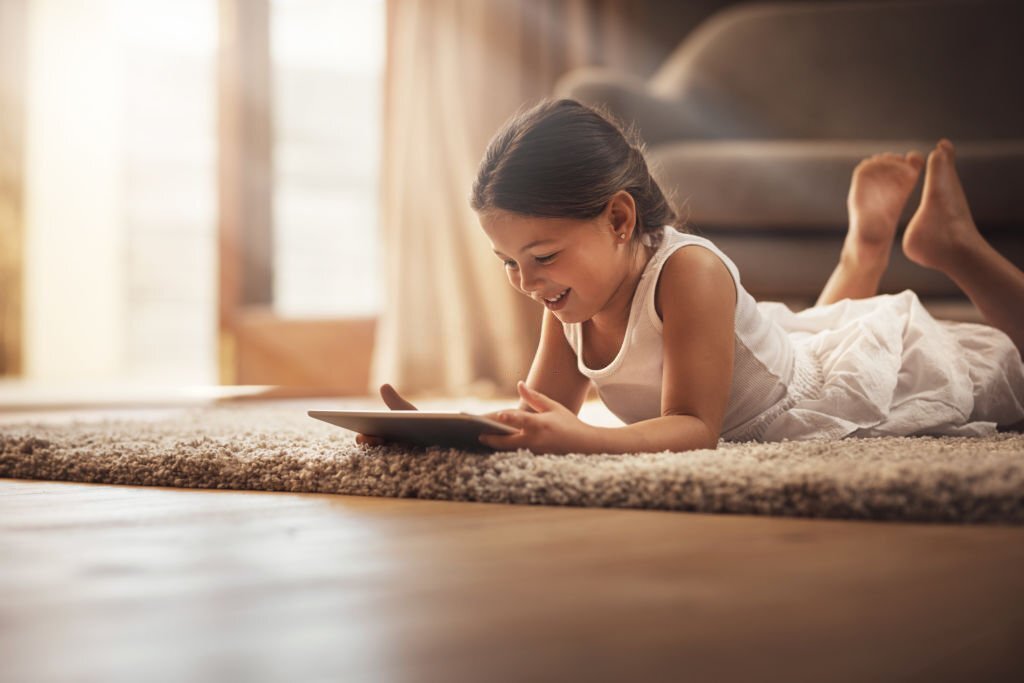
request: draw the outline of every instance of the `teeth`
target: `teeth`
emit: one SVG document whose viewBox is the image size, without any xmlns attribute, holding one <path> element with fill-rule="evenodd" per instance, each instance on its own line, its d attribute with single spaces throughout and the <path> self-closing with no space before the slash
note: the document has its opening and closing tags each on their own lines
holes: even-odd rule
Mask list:
<svg viewBox="0 0 1024 683">
<path fill-rule="evenodd" d="M 545 300 L 551 303 L 555 303 L 565 296 L 565 295 L 568 291 L 568 288 L 565 290 L 557 296 L 551 299 L 549 299 L 545 298 Z"/>
</svg>

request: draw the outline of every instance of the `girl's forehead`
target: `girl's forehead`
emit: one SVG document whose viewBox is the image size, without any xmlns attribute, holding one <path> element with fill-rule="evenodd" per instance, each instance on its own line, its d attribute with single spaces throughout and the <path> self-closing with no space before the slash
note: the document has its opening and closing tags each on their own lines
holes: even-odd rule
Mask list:
<svg viewBox="0 0 1024 683">
<path fill-rule="evenodd" d="M 556 241 L 575 236 L 578 229 L 585 221 L 578 221 L 563 219 L 534 217 L 502 211 L 492 211 L 480 216 L 481 225 L 491 240 L 494 249 L 510 254 L 524 250 L 535 243 Z"/>
</svg>

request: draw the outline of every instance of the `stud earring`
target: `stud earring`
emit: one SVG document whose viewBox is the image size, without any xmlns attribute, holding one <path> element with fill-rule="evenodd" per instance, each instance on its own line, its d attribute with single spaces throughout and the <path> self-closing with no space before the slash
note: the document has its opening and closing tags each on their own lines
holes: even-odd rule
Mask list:
<svg viewBox="0 0 1024 683">
<path fill-rule="evenodd" d="M 619 236 L 620 239 L 626 239 L 626 234 L 624 233 L 620 233 Z"/>
</svg>

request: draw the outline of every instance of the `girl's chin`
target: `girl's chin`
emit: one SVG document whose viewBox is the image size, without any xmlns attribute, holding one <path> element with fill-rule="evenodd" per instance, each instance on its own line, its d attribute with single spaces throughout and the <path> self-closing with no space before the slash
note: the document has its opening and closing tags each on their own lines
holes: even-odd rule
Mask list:
<svg viewBox="0 0 1024 683">
<path fill-rule="evenodd" d="M 568 324 L 584 322 L 587 318 L 579 315 L 579 314 L 572 311 L 563 309 L 564 310 L 552 311 L 552 313 L 560 322 Z"/>
</svg>

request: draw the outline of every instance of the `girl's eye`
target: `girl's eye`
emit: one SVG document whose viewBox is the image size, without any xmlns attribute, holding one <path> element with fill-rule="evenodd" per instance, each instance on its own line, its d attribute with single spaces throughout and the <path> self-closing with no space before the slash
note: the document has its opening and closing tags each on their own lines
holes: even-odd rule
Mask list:
<svg viewBox="0 0 1024 683">
<path fill-rule="evenodd" d="M 534 260 L 541 264 L 545 264 L 549 263 L 554 259 L 558 252 L 552 254 L 541 256 L 535 256 Z M 513 259 L 507 259 L 503 261 L 505 267 L 515 269 L 518 267 L 516 263 Z"/>
</svg>

